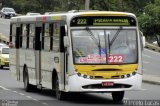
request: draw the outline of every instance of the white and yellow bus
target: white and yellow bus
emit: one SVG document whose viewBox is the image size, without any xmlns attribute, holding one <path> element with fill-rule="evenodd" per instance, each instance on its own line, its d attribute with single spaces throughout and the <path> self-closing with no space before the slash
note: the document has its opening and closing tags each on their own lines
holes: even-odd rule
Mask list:
<svg viewBox="0 0 160 106">
<path fill-rule="evenodd" d="M 55 90 L 57 99 L 63 99 L 64 95 L 68 92 L 89 92 L 98 93 L 107 92 L 112 93 L 113 101 L 122 101 L 124 96 L 124 92 L 128 90 L 140 90 L 142 81 L 142 62 L 141 57 L 142 49 L 141 34 L 138 27 L 138 23 L 135 15 L 131 13 L 119 12 L 95 11 L 72 11 L 64 13 L 59 13 L 47 15 L 25 16 L 14 17 L 11 19 L 10 38 L 10 69 L 12 73 L 16 77 L 18 81 L 23 81 L 26 91 L 31 91 L 34 86 L 40 89 L 44 87 L 46 88 Z"/>
</svg>

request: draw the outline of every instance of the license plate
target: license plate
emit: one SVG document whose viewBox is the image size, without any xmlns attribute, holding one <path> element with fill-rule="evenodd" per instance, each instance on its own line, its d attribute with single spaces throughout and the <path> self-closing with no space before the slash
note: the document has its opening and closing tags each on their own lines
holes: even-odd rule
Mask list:
<svg viewBox="0 0 160 106">
<path fill-rule="evenodd" d="M 114 86 L 114 83 L 112 82 L 102 82 L 102 86 Z"/>
</svg>

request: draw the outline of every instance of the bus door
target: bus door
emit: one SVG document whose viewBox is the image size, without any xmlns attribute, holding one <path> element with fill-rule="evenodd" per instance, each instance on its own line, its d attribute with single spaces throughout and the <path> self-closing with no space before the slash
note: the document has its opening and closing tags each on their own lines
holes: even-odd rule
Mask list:
<svg viewBox="0 0 160 106">
<path fill-rule="evenodd" d="M 64 36 L 66 36 L 65 26 L 60 26 L 60 56 L 61 70 L 61 74 L 62 72 L 61 77 L 61 81 L 62 85 L 61 89 L 64 90 L 65 90 L 66 81 L 67 79 L 66 78 L 66 74 L 68 69 L 67 64 L 68 59 L 67 58 L 67 52 L 65 47 L 64 46 L 64 41 L 63 40 Z"/>
<path fill-rule="evenodd" d="M 9 50 L 10 56 L 10 61 L 9 59 L 10 68 L 12 75 L 16 77 L 17 80 L 20 80 L 20 76 L 19 63 L 19 45 L 20 39 L 19 41 L 21 31 L 20 30 L 20 24 L 11 24 L 10 29 L 10 42 L 9 47 L 10 45 L 10 52 Z"/>
<path fill-rule="evenodd" d="M 16 79 L 19 80 L 20 80 L 20 76 L 19 63 L 19 40 L 21 31 L 20 30 L 20 24 L 11 24 L 10 27 L 10 44 L 9 42 L 10 49 L 9 53 L 10 53 L 9 63 L 10 65 L 10 69 L 13 76 L 16 76 Z"/>
<path fill-rule="evenodd" d="M 37 86 L 38 88 L 41 83 L 41 74 L 40 63 L 41 65 L 40 59 L 41 61 L 40 57 L 41 43 L 41 39 L 40 41 L 42 30 L 41 32 L 42 28 L 42 24 L 41 23 L 37 23 L 39 24 L 36 24 L 35 33 L 35 38 L 33 44 L 34 42 L 34 47 L 35 53 L 34 51 L 35 55 L 34 53 L 35 57 L 35 71 L 36 85 L 39 85 Z"/>
<path fill-rule="evenodd" d="M 16 51 L 16 70 L 17 76 L 17 80 L 20 80 L 20 62 L 19 64 L 20 57 L 19 53 L 20 41 L 20 36 L 22 33 L 21 29 L 21 25 L 19 24 L 17 24 L 16 31 L 15 43 Z"/>
</svg>

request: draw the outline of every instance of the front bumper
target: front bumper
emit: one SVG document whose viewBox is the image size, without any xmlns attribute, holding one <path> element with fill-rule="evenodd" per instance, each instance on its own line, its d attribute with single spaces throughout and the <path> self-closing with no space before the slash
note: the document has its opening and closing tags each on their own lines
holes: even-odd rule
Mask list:
<svg viewBox="0 0 160 106">
<path fill-rule="evenodd" d="M 1 61 L 0 65 L 2 66 L 9 67 L 9 61 Z"/>
<path fill-rule="evenodd" d="M 72 92 L 109 92 L 118 91 L 135 90 L 141 90 L 142 76 L 143 75 L 137 74 L 133 76 L 128 78 L 120 79 L 86 79 L 82 77 L 77 76 L 79 75 L 74 75 L 70 76 L 68 82 L 68 86 L 66 86 L 68 93 L 69 91 Z M 102 87 L 102 82 L 113 82 L 115 86 L 111 87 Z"/>
<path fill-rule="evenodd" d="M 5 17 L 8 18 L 15 17 L 17 15 L 13 14 L 5 14 Z"/>
</svg>

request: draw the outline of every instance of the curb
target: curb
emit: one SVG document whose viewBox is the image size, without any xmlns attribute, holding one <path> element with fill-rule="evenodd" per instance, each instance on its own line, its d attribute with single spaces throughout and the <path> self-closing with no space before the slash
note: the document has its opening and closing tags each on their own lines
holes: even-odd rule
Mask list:
<svg viewBox="0 0 160 106">
<path fill-rule="evenodd" d="M 144 83 L 157 84 L 155 85 L 160 85 L 160 76 L 154 75 L 144 75 L 142 76 L 142 80 Z"/>
<path fill-rule="evenodd" d="M 153 51 L 160 52 L 160 47 L 156 46 L 152 44 L 150 44 L 146 42 L 146 44 L 145 48 L 149 49 Z"/>
</svg>

